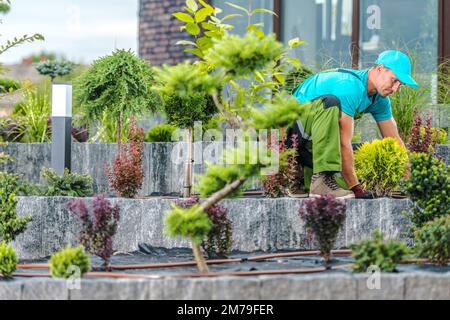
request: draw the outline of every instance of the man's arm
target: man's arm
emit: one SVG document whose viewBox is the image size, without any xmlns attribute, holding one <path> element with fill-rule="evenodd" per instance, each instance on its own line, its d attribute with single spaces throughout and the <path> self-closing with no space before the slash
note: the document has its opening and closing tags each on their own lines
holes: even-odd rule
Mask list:
<svg viewBox="0 0 450 320">
<path fill-rule="evenodd" d="M 351 188 L 359 183 L 354 169 L 354 160 L 353 153 L 352 142 L 354 123 L 354 119 L 350 116 L 342 112 L 342 115 L 339 121 L 340 131 L 341 158 L 342 164 L 342 175 L 346 182 L 349 188 Z"/>
<path fill-rule="evenodd" d="M 404 142 L 400 136 L 398 132 L 397 124 L 396 123 L 394 119 L 395 118 L 392 118 L 387 120 L 378 122 L 377 123 L 378 126 L 381 134 L 384 138 L 389 137 L 395 138 L 399 143 L 401 145 L 406 148 Z"/>
</svg>

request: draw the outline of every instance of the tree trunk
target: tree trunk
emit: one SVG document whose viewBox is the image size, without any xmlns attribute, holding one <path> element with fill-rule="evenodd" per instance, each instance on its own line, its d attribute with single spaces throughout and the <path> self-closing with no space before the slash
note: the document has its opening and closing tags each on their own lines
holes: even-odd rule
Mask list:
<svg viewBox="0 0 450 320">
<path fill-rule="evenodd" d="M 119 156 L 121 152 L 121 139 L 122 121 L 121 112 L 118 113 L 118 119 L 117 134 L 117 138 L 118 156 Z"/>
<path fill-rule="evenodd" d="M 195 259 L 197 263 L 198 268 L 201 274 L 202 273 L 208 273 L 209 271 L 208 267 L 204 258 L 203 254 L 202 254 L 200 246 L 192 242 L 192 247 Z"/>
<path fill-rule="evenodd" d="M 193 161 L 192 157 L 193 151 L 192 130 L 191 126 L 187 131 L 186 135 L 187 149 L 187 156 L 185 170 L 185 177 L 183 195 L 184 198 L 188 198 L 191 197 L 192 179 L 192 173 Z"/>
</svg>

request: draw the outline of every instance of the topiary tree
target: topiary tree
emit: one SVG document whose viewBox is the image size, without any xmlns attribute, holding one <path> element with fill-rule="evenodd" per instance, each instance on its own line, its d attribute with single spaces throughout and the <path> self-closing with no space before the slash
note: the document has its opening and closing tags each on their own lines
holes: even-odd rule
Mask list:
<svg viewBox="0 0 450 320">
<path fill-rule="evenodd" d="M 172 136 L 176 129 L 177 128 L 169 124 L 161 124 L 154 127 L 146 133 L 145 137 L 145 141 L 148 142 L 171 142 L 172 140 Z"/>
<path fill-rule="evenodd" d="M 87 122 L 100 121 L 107 111 L 109 117 L 117 118 L 117 134 L 118 152 L 120 152 L 122 125 L 122 120 L 148 112 L 153 112 L 157 110 L 159 99 L 152 88 L 154 84 L 154 72 L 151 66 L 130 51 L 122 50 L 116 50 L 110 55 L 94 61 L 90 69 L 83 73 L 75 82 L 74 98 L 80 106 L 80 111 Z"/>
<path fill-rule="evenodd" d="M 208 93 L 214 91 L 217 78 L 212 77 L 204 70 L 197 65 L 186 62 L 172 67 L 164 66 L 158 70 L 159 91 L 164 101 L 163 108 L 168 120 L 168 123 L 176 127 L 186 129 L 187 154 L 185 176 L 185 185 L 183 193 L 183 197 L 190 197 L 191 193 L 192 179 L 192 170 L 193 158 L 192 154 L 193 142 L 193 131 L 194 123 L 198 121 L 206 123 L 217 113 L 217 108 Z M 183 79 L 182 85 L 177 79 Z"/>
<path fill-rule="evenodd" d="M 398 144 L 394 138 L 386 138 L 382 140 L 377 139 L 370 143 L 366 142 L 355 151 L 354 161 L 356 174 L 366 190 L 373 190 L 377 196 L 389 196 L 392 190 L 397 187 L 403 177 L 408 159 L 408 154 L 406 149 Z"/>
<path fill-rule="evenodd" d="M 90 263 L 89 256 L 85 252 L 83 246 L 79 246 L 75 248 L 68 246 L 65 249 L 52 255 L 50 259 L 50 271 L 52 276 L 58 278 L 69 278 L 75 275 L 79 272 L 79 276 L 81 276 L 90 270 Z"/>
<path fill-rule="evenodd" d="M 267 129 L 279 129 L 293 124 L 300 116 L 301 110 L 296 99 L 281 92 L 284 81 L 284 70 L 291 65 L 287 50 L 272 36 L 265 36 L 260 24 L 254 25 L 250 24 L 252 14 L 269 10 L 257 9 L 251 11 L 241 8 L 247 13 L 249 20 L 248 33 L 245 37 L 229 36 L 223 23 L 226 17 L 220 20 L 215 14 L 221 11 L 217 8 L 205 16 L 197 12 L 208 6 L 203 1 L 199 1 L 204 8 L 200 9 L 195 0 L 188 0 L 186 13 L 176 14 L 178 19 L 193 21 L 187 23 L 186 30 L 195 36 L 203 30 L 208 38 L 193 44 L 199 47 L 192 50 L 202 59 L 190 68 L 189 72 L 184 72 L 185 77 L 179 76 L 181 72 L 163 72 L 164 82 L 167 92 L 178 92 L 188 97 L 191 93 L 200 92 L 210 94 L 219 112 L 230 126 L 242 129 L 242 142 L 238 147 L 227 149 L 224 155 L 225 165 L 209 165 L 205 174 L 199 177 L 198 183 L 195 187 L 203 199 L 199 205 L 186 209 L 175 207 L 167 216 L 167 229 L 179 230 L 179 232 L 168 232 L 173 235 L 198 236 L 197 241 L 207 234 L 209 218 L 204 212 L 225 198 L 241 195 L 247 179 L 260 175 L 262 170 L 277 163 L 271 162 L 267 155 L 255 152 L 250 155 L 246 147 L 249 141 L 254 142 L 251 136 L 252 130 Z M 199 266 L 203 257 L 193 247 Z M 298 39 L 289 42 L 291 48 L 299 44 Z M 266 107 L 261 110 L 254 107 L 264 103 Z M 228 95 L 221 95 L 222 88 L 226 88 Z M 197 15 L 202 18 L 202 23 L 197 23 Z M 209 45 L 201 45 L 209 41 Z M 236 159 L 230 163 L 229 159 Z M 183 222 L 190 227 L 183 226 Z M 202 270 L 207 270 L 203 265 Z M 198 229 L 192 227 L 197 225 Z"/>
<path fill-rule="evenodd" d="M 46 60 L 48 61 L 41 62 L 37 64 L 35 68 L 41 75 L 50 77 L 52 82 L 53 82 L 56 77 L 61 76 L 69 75 L 73 71 L 75 64 L 69 61 L 64 61 Z"/>
</svg>

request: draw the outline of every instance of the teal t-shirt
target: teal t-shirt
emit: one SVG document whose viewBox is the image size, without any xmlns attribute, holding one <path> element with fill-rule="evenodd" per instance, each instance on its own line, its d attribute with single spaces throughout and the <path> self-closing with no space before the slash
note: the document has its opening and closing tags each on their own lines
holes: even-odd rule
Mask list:
<svg viewBox="0 0 450 320">
<path fill-rule="evenodd" d="M 377 122 L 387 120 L 392 118 L 392 114 L 391 103 L 389 97 L 383 97 L 378 94 L 371 96 L 367 96 L 367 85 L 369 69 L 360 70 L 346 69 L 340 69 L 355 73 L 358 77 L 346 72 L 340 72 L 336 70 L 322 72 L 314 75 L 305 80 L 294 92 L 293 95 L 301 103 L 313 100 L 323 95 L 334 95 L 340 100 L 342 112 L 352 117 L 359 113 L 370 113 Z"/>
</svg>

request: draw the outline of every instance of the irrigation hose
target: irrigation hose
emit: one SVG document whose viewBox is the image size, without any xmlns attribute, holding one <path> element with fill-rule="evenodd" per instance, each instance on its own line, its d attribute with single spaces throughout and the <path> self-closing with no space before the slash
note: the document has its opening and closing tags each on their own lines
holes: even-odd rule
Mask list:
<svg viewBox="0 0 450 320">
<path fill-rule="evenodd" d="M 275 258 L 318 255 L 321 251 L 301 251 L 299 252 L 292 252 L 273 254 L 256 256 L 247 258 L 222 259 L 212 260 L 208 260 L 205 262 L 209 265 L 214 265 L 230 263 L 237 263 L 247 261 L 258 261 L 270 259 Z M 124 265 L 112 265 L 111 268 L 113 270 L 135 270 L 142 269 L 165 268 L 182 267 L 191 266 L 195 266 L 198 264 L 194 261 L 188 261 L 186 262 L 160 263 L 148 264 Z M 19 264 L 16 268 L 23 269 L 48 269 L 50 264 Z M 351 250 L 332 250 L 332 254 L 351 254 Z"/>
</svg>

